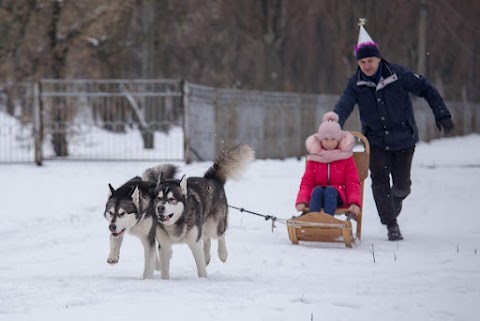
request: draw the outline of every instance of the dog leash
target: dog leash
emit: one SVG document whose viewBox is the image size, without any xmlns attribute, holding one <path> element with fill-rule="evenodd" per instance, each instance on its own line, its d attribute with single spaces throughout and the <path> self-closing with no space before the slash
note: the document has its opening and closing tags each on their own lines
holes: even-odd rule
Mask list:
<svg viewBox="0 0 480 321">
<path fill-rule="evenodd" d="M 271 220 L 272 222 L 272 234 L 274 231 L 275 226 L 276 228 L 275 222 L 278 222 L 286 224 L 286 220 L 282 219 L 280 219 L 272 215 L 266 215 L 251 211 L 247 210 L 243 208 L 236 207 L 231 205 L 228 205 L 228 207 L 235 209 L 241 212 L 245 212 L 251 214 L 263 217 L 266 221 Z"/>
<path fill-rule="evenodd" d="M 227 206 L 234 209 L 235 209 L 241 212 L 245 212 L 251 214 L 263 217 L 266 221 L 271 220 L 272 220 L 272 234 L 274 231 L 275 226 L 276 228 L 275 222 L 279 222 L 288 226 L 295 226 L 295 223 L 286 219 L 280 219 L 272 215 L 266 215 L 251 211 L 241 208 L 230 205 Z M 346 215 L 347 221 L 353 220 L 358 221 L 353 213 L 347 213 Z M 301 224 L 307 226 L 318 226 L 319 223 L 314 222 L 310 222 L 305 221 Z"/>
</svg>

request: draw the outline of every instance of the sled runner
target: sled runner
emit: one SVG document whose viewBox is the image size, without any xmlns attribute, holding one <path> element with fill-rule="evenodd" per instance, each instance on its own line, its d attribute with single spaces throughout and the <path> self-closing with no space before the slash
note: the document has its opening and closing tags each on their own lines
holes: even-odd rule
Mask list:
<svg viewBox="0 0 480 321">
<path fill-rule="evenodd" d="M 298 217 L 287 220 L 288 234 L 292 244 L 296 244 L 300 241 L 340 242 L 344 242 L 347 247 L 352 247 L 353 242 L 361 239 L 361 234 L 363 210 L 363 202 L 359 213 L 356 217 L 356 223 L 352 224 L 351 218 L 353 214 L 349 212 L 347 208 L 340 207 L 336 209 L 334 217 L 323 212 L 309 212 L 308 208 L 304 209 L 304 214 Z M 370 147 L 368 141 L 365 136 L 358 132 L 351 131 L 352 135 L 354 136 L 357 143 L 363 145 L 363 151 L 356 151 L 357 147 L 354 150 L 353 155 L 357 168 L 361 184 L 361 196 L 363 201 L 364 187 L 364 181 L 368 176 Z M 356 225 L 354 235 L 353 231 L 354 229 L 353 225 Z"/>
</svg>

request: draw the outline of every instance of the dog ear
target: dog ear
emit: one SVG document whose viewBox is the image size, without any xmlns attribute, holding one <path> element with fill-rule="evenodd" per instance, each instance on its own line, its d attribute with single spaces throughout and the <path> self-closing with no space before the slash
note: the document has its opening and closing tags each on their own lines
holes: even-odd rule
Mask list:
<svg viewBox="0 0 480 321">
<path fill-rule="evenodd" d="M 110 198 L 113 193 L 114 191 L 115 193 L 115 190 L 109 182 L 108 187 L 109 185 L 109 191 L 108 198 Z"/>
<path fill-rule="evenodd" d="M 140 208 L 140 192 L 138 187 L 137 185 L 131 196 L 133 204 L 138 208 L 136 209 Z"/>
<path fill-rule="evenodd" d="M 183 175 L 179 183 L 180 185 L 182 194 L 186 197 L 187 195 L 187 180 L 186 175 Z"/>
</svg>

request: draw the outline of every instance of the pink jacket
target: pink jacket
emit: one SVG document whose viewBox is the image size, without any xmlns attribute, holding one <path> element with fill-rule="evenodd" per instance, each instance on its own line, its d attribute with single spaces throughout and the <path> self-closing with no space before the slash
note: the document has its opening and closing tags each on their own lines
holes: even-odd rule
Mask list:
<svg viewBox="0 0 480 321">
<path fill-rule="evenodd" d="M 329 151 L 323 149 L 319 140 L 313 135 L 306 139 L 306 145 L 308 153 L 307 160 L 306 169 L 301 181 L 300 187 L 295 204 L 304 203 L 308 205 L 314 188 L 317 186 L 332 186 L 337 190 L 345 208 L 354 203 L 360 207 L 362 205 L 359 175 L 352 155 L 352 151 L 354 144 L 354 138 L 351 133 L 344 131 L 337 150 Z"/>
</svg>

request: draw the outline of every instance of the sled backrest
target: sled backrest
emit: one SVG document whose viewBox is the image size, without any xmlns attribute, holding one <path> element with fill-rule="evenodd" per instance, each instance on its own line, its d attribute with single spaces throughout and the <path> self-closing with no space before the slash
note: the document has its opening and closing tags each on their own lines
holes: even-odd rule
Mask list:
<svg viewBox="0 0 480 321">
<path fill-rule="evenodd" d="M 363 150 L 357 151 L 355 147 L 353 154 L 356 165 L 359 175 L 360 180 L 363 181 L 368 177 L 369 163 L 370 148 L 369 143 L 365 136 L 358 132 L 352 131 L 351 134 L 355 137 L 356 141 L 363 145 Z"/>
<path fill-rule="evenodd" d="M 353 155 L 359 176 L 361 184 L 361 199 L 363 200 L 363 196 L 364 192 L 364 181 L 368 176 L 369 169 L 370 149 L 369 143 L 367 139 L 364 135 L 359 132 L 351 131 L 351 134 L 355 137 L 356 143 L 359 142 L 354 149 Z M 356 150 L 358 148 L 362 149 L 364 150 Z M 362 146 L 358 145 L 364 145 Z M 362 200 L 362 206 L 363 202 Z"/>
</svg>

